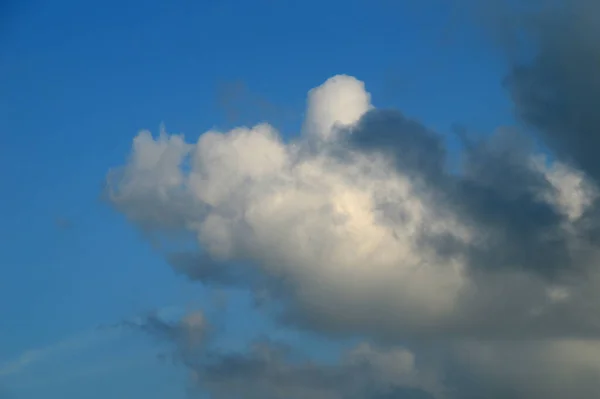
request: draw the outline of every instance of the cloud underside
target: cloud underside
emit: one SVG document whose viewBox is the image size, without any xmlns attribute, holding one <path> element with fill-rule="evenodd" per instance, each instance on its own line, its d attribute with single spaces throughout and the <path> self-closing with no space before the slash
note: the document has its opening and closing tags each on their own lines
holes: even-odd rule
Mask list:
<svg viewBox="0 0 600 399">
<path fill-rule="evenodd" d="M 292 140 L 284 140 L 270 124 L 204 133 L 195 143 L 186 142 L 182 135 L 141 133 L 135 138 L 129 163 L 110 172 L 107 188 L 110 200 L 130 221 L 149 233 L 193 237 L 198 249 L 176 248 L 165 255 L 178 272 L 206 284 L 247 289 L 282 323 L 325 334 L 359 335 L 412 358 L 411 368 L 402 368 L 403 357 L 385 359 L 385 366 L 369 366 L 363 374 L 345 359 L 336 368 L 290 363 L 282 353 L 253 352 L 234 358 L 212 355 L 213 363 L 189 367 L 214 393 L 226 388 L 224 377 L 248 397 L 352 397 L 342 380 L 357 382 L 361 397 L 413 397 L 410 389 L 438 397 L 583 398 L 600 391 L 600 289 L 597 197 L 600 162 L 595 154 L 598 147 L 600 82 L 598 29 L 589 16 L 592 3 L 581 0 L 559 13 L 546 13 L 528 25 L 539 48 L 538 56 L 515 66 L 505 82 L 514 101 L 516 113 L 534 134 L 526 134 L 514 128 L 501 128 L 484 138 L 460 133 L 449 139 L 395 110 L 377 109 L 362 82 L 346 75 L 335 76 L 309 92 L 302 133 Z M 460 163 L 451 163 L 446 143 L 451 138 L 461 146 Z M 405 371 L 391 378 L 402 386 L 373 382 L 395 366 Z M 383 355 L 369 346 L 369 361 Z M 222 390 L 221 397 L 240 394 Z"/>
<path fill-rule="evenodd" d="M 178 321 L 167 321 L 153 314 L 126 325 L 172 344 L 169 356 L 162 354 L 161 358 L 185 367 L 190 375 L 190 394 L 208 393 L 215 398 L 303 399 L 308 398 L 344 399 L 361 398 L 377 399 L 498 398 L 583 398 L 594 397 L 600 387 L 598 380 L 600 345 L 592 340 L 512 341 L 479 342 L 470 340 L 448 342 L 442 341 L 415 344 L 411 347 L 396 345 L 380 345 L 364 342 L 349 347 L 329 362 L 317 361 L 288 343 L 266 338 L 255 340 L 244 351 L 225 351 L 212 343 L 221 332 L 213 329 L 201 312 L 197 311 Z"/>
</svg>

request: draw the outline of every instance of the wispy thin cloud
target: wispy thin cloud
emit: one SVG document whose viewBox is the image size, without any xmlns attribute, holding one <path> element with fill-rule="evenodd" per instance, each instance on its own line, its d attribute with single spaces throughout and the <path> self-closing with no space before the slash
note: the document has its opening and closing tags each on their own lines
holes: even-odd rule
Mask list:
<svg viewBox="0 0 600 399">
<path fill-rule="evenodd" d="M 94 330 L 83 332 L 41 348 L 34 348 L 26 350 L 17 356 L 8 360 L 0 361 L 0 378 L 18 374 L 35 365 L 61 355 L 74 352 L 88 348 L 104 340 L 109 339 L 115 336 L 116 331 L 104 330 L 98 330 Z"/>
</svg>

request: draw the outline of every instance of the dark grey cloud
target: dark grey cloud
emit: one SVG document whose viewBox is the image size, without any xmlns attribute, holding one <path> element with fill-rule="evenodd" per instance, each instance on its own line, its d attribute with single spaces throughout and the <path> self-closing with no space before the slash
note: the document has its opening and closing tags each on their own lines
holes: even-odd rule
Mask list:
<svg viewBox="0 0 600 399">
<path fill-rule="evenodd" d="M 433 240 L 441 253 L 469 252 L 472 266 L 476 268 L 485 268 L 490 271 L 510 265 L 551 277 L 564 270 L 572 269 L 575 261 L 569 257 L 561 227 L 564 217 L 552 205 L 540 199 L 540 193 L 554 190 L 545 175 L 531 167 L 532 143 L 523 135 L 509 129 L 500 130 L 491 136 L 475 138 L 462 137 L 463 149 L 461 164 L 457 167 L 448 163 L 443 137 L 432 131 L 419 122 L 408 118 L 398 111 L 388 110 L 373 110 L 365 115 L 349 136 L 350 146 L 366 151 L 378 151 L 392 156 L 399 170 L 413 177 L 426 190 L 432 192 L 437 209 L 450 208 L 471 224 L 486 231 L 485 241 L 472 248 L 456 247 L 464 244 L 455 243 L 448 237 L 423 237 L 430 245 Z"/>
<path fill-rule="evenodd" d="M 167 321 L 153 314 L 136 321 L 123 324 L 128 327 L 144 332 L 154 338 L 172 345 L 174 359 L 188 369 L 192 377 L 192 392 L 201 395 L 207 392 L 215 399 L 221 399 L 242 397 L 250 399 L 278 399 L 282 398 L 297 399 L 313 398 L 320 399 L 435 399 L 434 394 L 428 390 L 435 390 L 433 381 L 419 376 L 412 362 L 412 356 L 409 352 L 389 350 L 400 363 L 392 365 L 401 371 L 386 370 L 386 352 L 369 347 L 349 353 L 337 364 L 324 364 L 312 361 L 289 345 L 276 342 L 266 338 L 254 342 L 245 352 L 224 352 L 210 347 L 208 337 L 203 343 L 201 351 L 193 350 L 188 343 L 190 332 L 189 324 L 183 321 Z"/>
<path fill-rule="evenodd" d="M 190 326 L 184 321 L 167 321 L 155 315 L 150 315 L 126 325 L 171 346 L 172 354 L 161 357 L 184 367 L 190 374 L 190 392 L 192 397 L 203 397 L 207 392 L 212 398 L 301 399 L 308 398 L 341 399 L 474 399 L 482 397 L 500 399 L 559 399 L 564 397 L 583 398 L 593 397 L 599 386 L 600 368 L 599 357 L 600 347 L 592 341 L 505 341 L 487 342 L 469 341 L 453 342 L 442 340 L 414 343 L 404 347 L 362 344 L 345 351 L 337 361 L 324 362 L 313 360 L 293 346 L 266 338 L 256 340 L 242 350 L 226 351 L 212 344 L 213 336 L 202 335 L 201 343 L 192 347 L 184 337 L 190 337 Z"/>
<path fill-rule="evenodd" d="M 368 111 L 361 119 L 357 125 L 352 127 L 348 139 L 351 145 L 370 151 L 384 152 L 393 156 L 398 168 L 404 172 L 432 182 L 441 179 L 445 169 L 445 146 L 441 136 L 430 130 L 419 122 L 406 117 L 401 112 L 396 110 L 385 109 Z"/>
<path fill-rule="evenodd" d="M 504 27 L 514 35 L 520 32 L 533 46 L 533 57 L 523 57 L 514 64 L 505 82 L 514 102 L 516 114 L 526 123 L 536 129 L 548 147 L 558 156 L 581 167 L 596 180 L 600 179 L 600 162 L 597 154 L 600 142 L 600 68 L 600 3 L 592 0 L 564 0 L 544 7 L 532 18 L 526 18 L 514 26 Z"/>
<path fill-rule="evenodd" d="M 203 383 L 212 393 L 217 398 L 243 397 L 251 399 L 278 399 L 284 397 L 292 399 L 316 398 L 331 399 L 343 398 L 396 399 L 434 399 L 432 394 L 418 388 L 395 386 L 392 382 L 388 387 L 377 382 L 379 371 L 373 369 L 373 365 L 365 364 L 330 366 L 307 362 L 293 362 L 285 349 L 274 347 L 270 344 L 263 344 L 246 354 L 224 355 L 215 355 L 207 367 L 195 369 Z"/>
<path fill-rule="evenodd" d="M 527 166 L 528 158 L 533 152 L 533 141 L 539 139 L 554 157 L 583 170 L 591 179 L 600 180 L 600 159 L 597 155 L 600 143 L 600 2 L 592 0 L 534 0 L 526 2 L 489 0 L 475 2 L 476 16 L 484 23 L 496 42 L 509 57 L 510 70 L 503 82 L 513 102 L 516 115 L 529 129 L 527 134 L 504 133 L 480 140 L 476 143 L 465 141 L 461 177 L 444 172 L 447 167 L 442 139 L 419 123 L 405 118 L 399 113 L 375 111 L 364 117 L 353 138 L 354 144 L 365 149 L 374 148 L 393 153 L 401 170 L 416 170 L 430 185 L 442 190 L 442 199 L 462 208 L 462 214 L 476 223 L 490 226 L 495 233 L 489 239 L 489 251 L 476 251 L 474 265 L 519 265 L 552 276 L 577 267 L 581 262 L 580 254 L 569 253 L 565 237 L 559 231 L 563 218 L 550 204 L 540 201 L 538 193 L 552 189 L 544 176 Z M 597 205 L 587 211 L 577 224 L 587 241 L 598 242 L 599 219 Z M 442 248 L 452 248 L 447 241 L 441 240 Z"/>
<path fill-rule="evenodd" d="M 204 343 L 209 338 L 210 328 L 201 312 L 190 313 L 187 317 L 173 321 L 166 320 L 155 312 L 151 312 L 143 317 L 133 320 L 127 320 L 117 324 L 117 327 L 124 327 L 143 332 L 149 336 L 156 339 L 160 342 L 167 342 L 175 345 L 178 356 L 194 354 L 204 350 Z"/>
</svg>

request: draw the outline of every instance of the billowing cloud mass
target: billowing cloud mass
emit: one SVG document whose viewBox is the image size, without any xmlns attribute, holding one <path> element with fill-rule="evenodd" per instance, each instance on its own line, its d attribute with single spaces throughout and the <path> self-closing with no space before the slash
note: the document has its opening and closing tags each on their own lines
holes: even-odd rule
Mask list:
<svg viewBox="0 0 600 399">
<path fill-rule="evenodd" d="M 146 131 L 135 139 L 131 161 L 111 181 L 111 199 L 130 219 L 144 227 L 184 230 L 195 236 L 207 259 L 183 268 L 192 277 L 225 278 L 232 263 L 246 262 L 266 277 L 284 284 L 289 313 L 323 329 L 347 329 L 403 339 L 412 334 L 443 336 L 453 334 L 486 338 L 510 334 L 517 338 L 548 336 L 570 337 L 599 334 L 598 297 L 594 294 L 596 249 L 581 237 L 580 220 L 595 198 L 595 183 L 565 164 L 548 162 L 522 145 L 516 132 L 501 131 L 482 142 L 467 142 L 464 163 L 458 173 L 447 168 L 442 137 L 396 111 L 372 110 L 363 84 L 348 76 L 336 76 L 310 92 L 305 135 L 286 144 L 272 127 L 265 124 L 223 133 L 211 131 L 202 135 L 196 144 L 187 144 L 182 137 L 162 132 L 156 140 Z M 350 110 L 335 106 L 347 96 L 361 101 L 351 103 Z M 185 256 L 175 254 L 170 257 L 183 262 Z M 319 105 L 328 112 L 312 110 Z M 519 332 L 511 328 L 519 322 Z"/>
<path fill-rule="evenodd" d="M 378 379 L 399 367 L 404 372 L 390 379 L 439 398 L 587 398 L 600 391 L 600 295 L 598 191 L 600 163 L 595 156 L 600 120 L 595 110 L 600 106 L 599 31 L 591 17 L 592 2 L 581 0 L 561 12 L 546 14 L 528 25 L 539 45 L 538 55 L 513 67 L 506 82 L 518 115 L 532 131 L 506 126 L 486 137 L 459 136 L 462 146 L 460 164 L 452 164 L 446 153 L 445 137 L 396 110 L 376 109 L 362 81 L 339 74 L 308 93 L 306 118 L 300 136 L 286 140 L 269 124 L 203 133 L 195 143 L 162 131 L 158 137 L 142 131 L 135 139 L 129 163 L 111 172 L 108 182 L 110 200 L 131 222 L 149 232 L 181 232 L 197 239 L 198 252 L 178 251 L 167 255 L 176 270 L 205 283 L 246 288 L 277 309 L 278 322 L 331 335 L 360 335 L 388 348 L 385 355 L 366 345 L 335 366 L 288 364 L 284 353 L 265 348 L 234 357 L 210 357 L 215 363 L 189 366 L 203 383 L 220 398 L 244 392 L 248 397 L 356 397 L 407 397 L 364 392 Z M 414 379 L 413 357 L 421 358 L 438 381 Z M 368 365 L 364 374 L 356 372 L 356 355 Z M 352 380 L 361 387 L 343 391 L 341 380 Z"/>
</svg>

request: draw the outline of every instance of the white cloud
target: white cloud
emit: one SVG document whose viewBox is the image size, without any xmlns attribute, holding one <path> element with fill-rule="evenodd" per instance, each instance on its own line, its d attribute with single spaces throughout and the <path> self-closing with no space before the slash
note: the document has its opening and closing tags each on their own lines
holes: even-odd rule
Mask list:
<svg viewBox="0 0 600 399">
<path fill-rule="evenodd" d="M 354 124 L 371 108 L 370 94 L 366 92 L 364 83 L 349 75 L 338 75 L 331 78 L 320 86 L 311 90 L 308 95 L 306 118 L 304 128 L 304 133 L 317 139 L 325 141 L 335 139 L 336 127 Z"/>
<path fill-rule="evenodd" d="M 571 221 L 575 221 L 580 218 L 585 211 L 591 207 L 598 196 L 597 188 L 587 177 L 584 173 L 573 168 L 566 164 L 556 161 L 549 166 L 546 157 L 539 156 L 532 159 L 533 167 L 542 171 L 554 189 L 552 192 L 542 193 L 544 199 L 556 206 L 562 213 L 566 214 Z"/>
<path fill-rule="evenodd" d="M 203 134 L 195 144 L 187 144 L 182 137 L 162 134 L 155 140 L 145 131 L 135 139 L 130 162 L 109 177 L 109 191 L 115 207 L 138 225 L 153 229 L 178 229 L 197 237 L 199 247 L 225 268 L 230 262 L 249 261 L 245 266 L 284 284 L 286 309 L 319 330 L 361 332 L 377 339 L 433 338 L 463 342 L 460 354 L 450 356 L 471 373 L 513 388 L 520 394 L 547 398 L 558 383 L 565 396 L 594 388 L 599 369 L 596 359 L 597 340 L 585 345 L 574 339 L 579 334 L 597 338 L 600 333 L 597 250 L 582 237 L 582 222 L 597 192 L 582 172 L 559 163 L 548 165 L 524 151 L 513 153 L 510 146 L 470 155 L 480 164 L 470 164 L 464 181 L 436 170 L 438 160 L 422 164 L 414 155 L 415 149 L 406 147 L 398 151 L 368 151 L 348 145 L 346 140 L 373 106 L 362 82 L 347 76 L 336 76 L 310 92 L 302 137 L 286 143 L 268 123 L 224 132 L 212 131 Z M 368 360 L 381 367 L 381 378 L 406 378 L 414 361 L 411 352 L 400 352 Z M 566 265 L 581 272 L 550 277 L 544 270 L 553 256 L 541 253 L 563 245 Z M 383 147 L 421 145 L 430 138 L 388 139 L 385 125 L 374 142 Z M 370 351 L 366 346 L 353 354 L 352 360 Z M 493 246 L 492 257 L 476 257 Z M 490 344 L 490 339 L 515 341 L 507 344 Z M 503 163 L 493 164 L 493 157 L 509 157 Z M 512 213 L 494 214 L 503 205 Z M 534 195 L 531 202 L 520 201 L 524 195 Z M 551 227 L 536 235 L 544 222 Z M 532 219 L 522 206 L 532 206 Z M 581 390 L 567 381 L 581 381 Z M 481 202 L 489 199 L 491 212 Z M 407 122 L 405 127 L 414 129 L 415 123 Z M 546 374 L 555 380 L 543 382 Z"/>
<path fill-rule="evenodd" d="M 348 129 L 339 130 L 338 122 L 351 127 L 371 108 L 369 95 L 360 81 L 348 76 L 336 76 L 310 92 L 304 135 L 297 141 L 285 143 L 273 127 L 263 124 L 250 128 L 238 128 L 226 133 L 211 131 L 202 135 L 196 144 L 186 144 L 182 136 L 169 136 L 163 130 L 156 140 L 146 131 L 135 138 L 130 163 L 111 175 L 109 181 L 111 199 L 120 211 L 142 226 L 167 229 L 179 228 L 195 235 L 200 246 L 214 259 L 226 261 L 246 260 L 254 263 L 265 275 L 283 277 L 288 284 L 296 305 L 311 318 L 352 327 L 371 325 L 373 329 L 403 331 L 459 329 L 467 317 L 474 328 L 483 323 L 486 309 L 506 312 L 498 296 L 489 297 L 501 286 L 511 283 L 513 292 L 526 312 L 536 313 L 540 307 L 553 310 L 552 303 L 540 278 L 508 269 L 488 280 L 474 280 L 467 268 L 465 252 L 439 253 L 437 246 L 422 238 L 444 237 L 464 246 L 487 246 L 494 237 L 489 235 L 486 224 L 477 225 L 441 201 L 435 187 L 425 188 L 408 173 L 398 169 L 393 159 L 383 153 L 358 151 L 344 145 L 319 147 L 316 151 L 306 151 L 304 144 L 315 134 L 334 142 L 341 140 L 334 132 L 352 134 Z M 556 190 L 538 194 L 573 219 L 590 202 L 581 190 L 569 196 L 570 188 L 581 186 L 582 179 L 575 172 L 560 166 L 547 169 L 532 161 L 531 171 L 542 170 Z M 519 319 L 521 310 L 516 307 L 510 311 Z M 531 318 L 530 323 L 546 323 L 541 319 Z"/>
<path fill-rule="evenodd" d="M 209 132 L 201 136 L 191 153 L 191 171 L 186 175 L 180 166 L 189 148 L 179 136 L 168 137 L 164 133 L 155 141 L 144 131 L 135 139 L 131 161 L 123 170 L 121 180 L 112 180 L 113 201 L 130 218 L 143 224 L 183 227 L 197 235 L 200 244 L 212 257 L 222 260 L 253 260 L 268 274 L 284 276 L 292 281 L 296 297 L 302 305 L 328 316 L 343 312 L 345 318 L 377 317 L 376 308 L 401 315 L 403 323 L 428 324 L 445 317 L 453 311 L 461 291 L 468 283 L 461 258 L 441 258 L 432 251 L 425 250 L 415 241 L 418 232 L 447 233 L 463 241 L 468 239 L 470 231 L 455 218 L 432 209 L 426 198 L 416 192 L 409 178 L 395 172 L 390 160 L 382 156 L 348 152 L 349 159 L 343 162 L 327 152 L 304 153 L 297 143 L 285 144 L 270 125 L 259 125 L 252 128 L 239 128 L 226 133 Z M 369 108 L 369 95 L 365 92 L 363 83 L 346 76 L 337 76 L 311 92 L 307 124 L 326 137 L 335 129 L 335 123 L 352 124 Z M 384 207 L 394 203 L 394 212 L 403 218 L 396 220 L 388 219 Z"/>
</svg>

